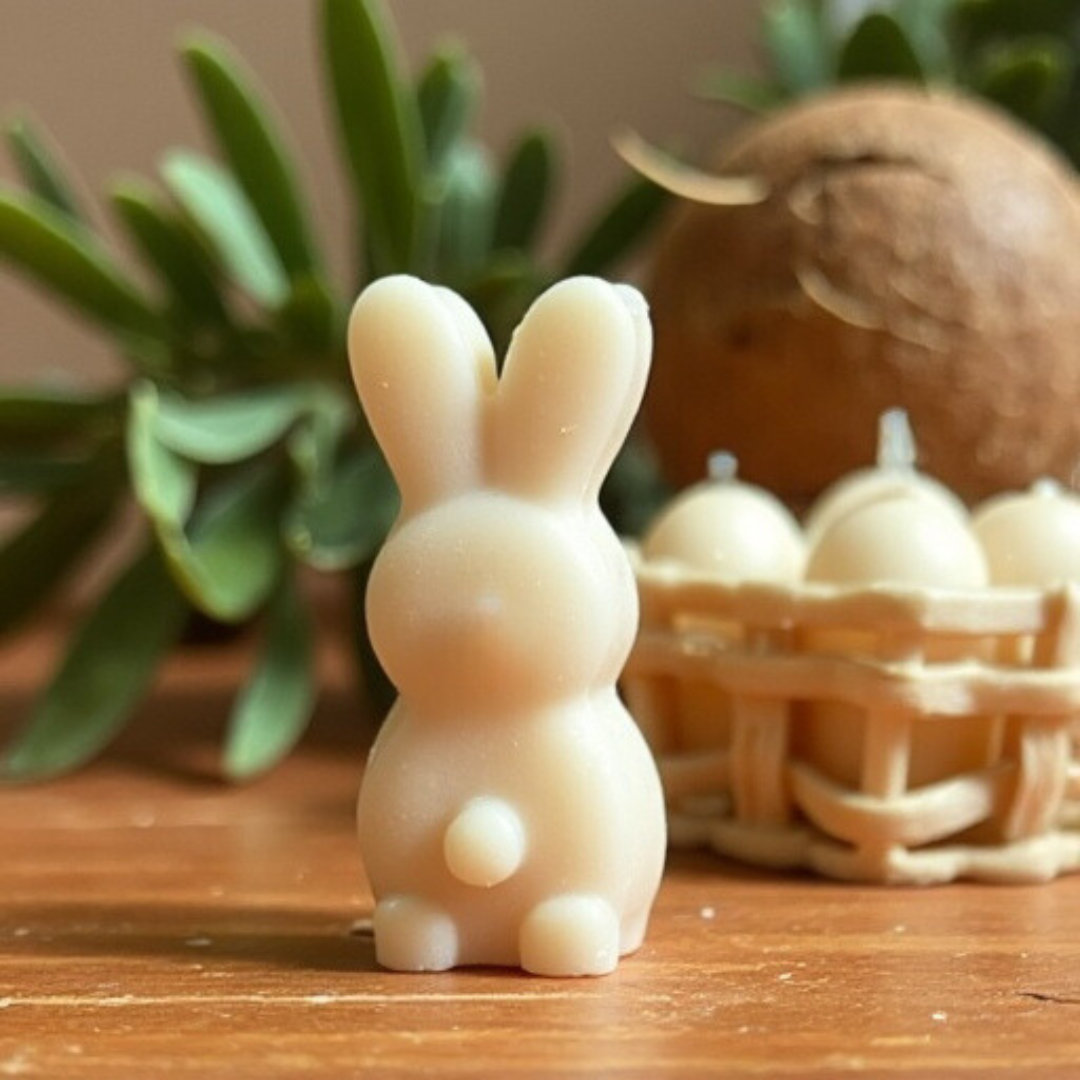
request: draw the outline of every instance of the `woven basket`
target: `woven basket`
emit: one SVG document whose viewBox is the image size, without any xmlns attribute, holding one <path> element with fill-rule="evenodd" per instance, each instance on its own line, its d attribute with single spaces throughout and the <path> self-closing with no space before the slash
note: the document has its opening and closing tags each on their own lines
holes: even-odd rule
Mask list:
<svg viewBox="0 0 1080 1080">
<path fill-rule="evenodd" d="M 676 846 L 706 846 L 746 862 L 777 868 L 808 868 L 833 878 L 874 882 L 925 884 L 961 879 L 1043 881 L 1080 867 L 1080 591 L 1071 585 L 1049 590 L 990 589 L 965 593 L 911 588 L 730 585 L 670 562 L 644 563 L 631 547 L 641 602 L 641 628 L 623 678 L 623 693 L 656 756 L 666 793 L 671 841 Z"/>
</svg>

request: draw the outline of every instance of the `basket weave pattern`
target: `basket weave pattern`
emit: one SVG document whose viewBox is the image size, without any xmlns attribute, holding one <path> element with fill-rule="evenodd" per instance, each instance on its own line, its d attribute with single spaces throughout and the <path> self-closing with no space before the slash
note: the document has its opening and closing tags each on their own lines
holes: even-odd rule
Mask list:
<svg viewBox="0 0 1080 1080">
<path fill-rule="evenodd" d="M 1080 866 L 1080 588 L 1070 585 L 1043 591 L 992 589 L 964 593 L 912 588 L 730 585 L 670 562 L 643 563 L 632 550 L 641 603 L 641 628 L 623 679 L 623 692 L 656 757 L 666 792 L 671 842 L 679 846 L 704 846 L 748 862 L 777 868 L 807 868 L 839 879 L 922 884 L 961 879 L 1043 881 Z"/>
</svg>

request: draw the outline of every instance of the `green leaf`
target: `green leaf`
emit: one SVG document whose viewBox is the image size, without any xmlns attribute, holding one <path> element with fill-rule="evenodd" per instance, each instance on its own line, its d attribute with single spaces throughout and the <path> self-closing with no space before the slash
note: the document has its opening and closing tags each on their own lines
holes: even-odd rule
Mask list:
<svg viewBox="0 0 1080 1080">
<path fill-rule="evenodd" d="M 118 734 L 149 685 L 160 660 L 178 640 L 188 608 L 168 577 L 158 553 L 150 548 L 115 579 L 93 613 L 79 627 L 60 666 L 34 708 L 28 722 L 2 760 L 0 775 L 9 780 L 40 779 L 74 769 L 92 758 Z"/>
<path fill-rule="evenodd" d="M 18 495 L 48 493 L 74 486 L 82 477 L 85 472 L 85 461 L 81 458 L 3 453 L 0 457 L 0 495 Z"/>
<path fill-rule="evenodd" d="M 168 211 L 149 184 L 133 179 L 117 183 L 112 190 L 111 199 L 120 219 L 149 266 L 165 285 L 176 305 L 196 321 L 213 324 L 229 324 L 230 319 L 212 263 L 199 243 L 182 221 Z"/>
<path fill-rule="evenodd" d="M 240 621 L 251 615 L 273 590 L 283 564 L 283 548 L 279 537 L 283 498 L 280 471 L 271 461 L 228 474 L 197 507 L 196 469 L 161 439 L 163 401 L 154 387 L 145 383 L 133 390 L 127 440 L 128 457 L 136 496 L 153 523 L 159 541 L 178 584 L 201 611 L 224 622 Z M 194 427 L 165 421 L 165 432 L 179 441 L 193 437 Z"/>
<path fill-rule="evenodd" d="M 31 191 L 75 222 L 83 222 L 83 217 L 71 185 L 60 162 L 58 151 L 41 130 L 37 129 L 28 116 L 23 115 L 12 118 L 6 130 L 10 148 L 24 180 Z"/>
<path fill-rule="evenodd" d="M 320 263 L 296 178 L 296 168 L 289 156 L 275 120 L 255 87 L 253 76 L 222 41 L 200 34 L 189 39 L 182 51 L 200 96 L 207 117 L 221 149 L 290 277 L 317 275 Z"/>
<path fill-rule="evenodd" d="M 302 415 L 316 407 L 321 395 L 333 392 L 309 384 L 283 383 L 236 394 L 196 401 L 185 399 L 175 394 L 158 394 L 153 421 L 154 436 L 172 451 L 192 461 L 208 464 L 224 464 L 238 462 L 262 452 L 277 442 Z"/>
<path fill-rule="evenodd" d="M 762 32 L 765 46 L 780 83 L 786 91 L 795 96 L 802 96 L 831 84 L 833 66 L 831 48 L 817 5 L 801 0 L 771 0 L 765 6 L 762 16 Z"/>
<path fill-rule="evenodd" d="M 520 250 L 514 249 L 504 249 L 494 253 L 479 273 L 465 284 L 462 294 L 476 310 L 486 314 L 491 307 L 501 305 L 510 294 L 528 293 L 533 298 L 542 290 L 547 280 L 534 260 Z"/>
<path fill-rule="evenodd" d="M 735 106 L 753 114 L 764 114 L 778 107 L 791 97 L 775 80 L 753 75 L 713 68 L 703 73 L 694 81 L 694 90 L 701 97 Z"/>
<path fill-rule="evenodd" d="M 277 308 L 289 296 L 289 282 L 276 253 L 253 207 L 232 175 L 213 161 L 191 152 L 176 150 L 167 154 L 161 170 L 169 187 L 232 279 L 257 301 L 270 308 Z"/>
<path fill-rule="evenodd" d="M 118 421 L 122 399 L 109 395 L 91 395 L 66 391 L 31 387 L 0 389 L 0 445 L 51 445 L 69 441 L 72 437 L 87 433 L 101 434 L 107 431 Z"/>
<path fill-rule="evenodd" d="M 669 198 L 668 193 L 652 182 L 635 176 L 626 185 L 607 209 L 577 243 L 565 261 L 565 268 L 560 276 L 568 277 L 583 274 L 603 275 L 610 267 L 627 254 L 656 223 Z"/>
<path fill-rule="evenodd" d="M 300 486 L 305 497 L 313 497 L 321 492 L 328 483 L 334 468 L 343 435 L 357 414 L 351 401 L 334 393 L 326 392 L 313 399 L 309 412 L 290 434 L 287 443 L 288 452 L 296 468 Z"/>
<path fill-rule="evenodd" d="M 398 512 L 399 500 L 396 487 L 382 456 L 372 447 L 348 456 L 338 464 L 326 486 L 314 495 L 296 502 L 286 517 L 285 534 L 288 545 L 297 557 L 317 569 L 329 571 L 355 567 L 374 552 L 385 538 Z"/>
<path fill-rule="evenodd" d="M 8 539 L 0 551 L 0 634 L 7 633 L 24 621 L 63 583 L 78 559 L 111 519 L 119 492 L 119 477 L 100 462 L 95 462 L 83 469 L 83 482 L 56 494 L 31 521 Z"/>
<path fill-rule="evenodd" d="M 951 79 L 955 78 L 953 49 L 949 34 L 949 19 L 956 6 L 956 0 L 894 0 L 890 8 L 890 12 L 905 32 L 918 58 L 921 67 L 928 77 Z"/>
<path fill-rule="evenodd" d="M 224 622 L 239 622 L 251 616 L 272 592 L 278 582 L 285 561 L 280 536 L 282 497 L 280 477 L 274 466 L 264 465 L 233 475 L 220 482 L 193 514 L 189 531 L 158 521 L 158 535 L 178 584 L 200 610 Z"/>
<path fill-rule="evenodd" d="M 135 287 L 120 273 L 99 243 L 64 213 L 40 197 L 0 187 L 0 256 L 86 316 L 111 328 L 157 337 L 163 326 L 161 319 Z"/>
<path fill-rule="evenodd" d="M 181 529 L 188 519 L 196 498 L 196 474 L 193 466 L 163 444 L 158 437 L 157 426 L 160 399 L 158 389 L 150 382 L 135 385 L 131 392 L 126 439 L 126 449 L 132 486 L 137 499 L 160 533 L 170 534 Z"/>
<path fill-rule="evenodd" d="M 316 698 L 313 629 L 309 614 L 300 600 L 293 581 L 285 579 L 270 605 L 261 652 L 253 672 L 239 696 L 229 721 L 224 757 L 225 773 L 234 780 L 249 779 L 278 763 L 296 744 L 308 724 Z"/>
<path fill-rule="evenodd" d="M 174 347 L 183 347 L 173 336 L 173 327 L 163 327 L 163 333 L 170 336 L 154 336 L 123 331 L 117 331 L 117 344 L 120 355 L 124 357 L 135 370 L 150 377 L 168 380 L 175 376 L 172 368 L 176 358 Z"/>
<path fill-rule="evenodd" d="M 1074 67 L 1074 57 L 1065 43 L 1047 38 L 1033 38 L 999 46 L 988 51 L 972 81 L 974 87 L 982 96 L 1006 109 L 1023 121 L 1036 127 L 1043 126 L 1053 110 L 1064 98 Z"/>
<path fill-rule="evenodd" d="M 465 137 L 482 89 L 482 81 L 479 66 L 459 47 L 446 47 L 434 56 L 420 78 L 416 92 L 416 96 L 427 152 L 426 158 L 429 173 L 437 175 L 442 171 L 451 149 Z"/>
<path fill-rule="evenodd" d="M 517 248 L 528 250 L 535 241 L 550 201 L 555 170 L 555 152 L 553 139 L 548 132 L 538 130 L 526 134 L 513 149 L 503 175 L 497 199 L 492 246 L 496 248 Z"/>
<path fill-rule="evenodd" d="M 465 143 L 454 148 L 448 161 L 444 181 L 444 193 L 438 213 L 439 228 L 436 255 L 437 277 L 454 283 L 481 267 L 490 249 L 494 208 L 495 181 L 486 152 L 477 144 Z"/>
<path fill-rule="evenodd" d="M 907 35 L 896 19 L 883 12 L 874 12 L 862 18 L 843 44 L 837 63 L 837 76 L 840 81 L 849 81 L 878 78 L 891 78 L 924 82 L 926 74 Z"/>
<path fill-rule="evenodd" d="M 359 203 L 363 207 L 368 245 L 373 254 L 376 275 L 409 270 L 413 262 L 418 234 L 420 171 L 424 150 L 421 123 L 415 100 L 402 80 L 390 36 L 390 22 L 378 0 L 323 0 L 323 40 L 339 132 Z"/>
<path fill-rule="evenodd" d="M 129 432 L 129 451 L 136 495 L 149 516 L 178 583 L 198 609 L 224 622 L 240 621 L 251 615 L 274 587 L 284 561 L 279 537 L 282 496 L 278 471 L 268 463 L 223 479 L 200 506 L 196 506 L 196 469 L 156 437 L 157 414 L 146 407 L 145 398 L 132 409 L 133 420 Z"/>
<path fill-rule="evenodd" d="M 338 352 L 345 333 L 341 325 L 342 313 L 339 309 L 336 295 L 321 277 L 300 276 L 293 279 L 289 297 L 277 313 L 277 322 L 287 339 L 299 347 L 314 353 Z"/>
<path fill-rule="evenodd" d="M 953 0 L 950 16 L 950 27 L 961 47 L 969 48 L 1029 34 L 1046 34 L 1068 39 L 1076 33 L 1077 0 L 1024 0 L 1020 3 L 1015 0 Z"/>
<path fill-rule="evenodd" d="M 503 249 L 493 254 L 475 276 L 463 283 L 461 293 L 474 309 L 481 313 L 495 350 L 496 358 L 504 355 L 513 333 L 532 300 L 541 292 L 547 280 L 534 260 L 518 249 Z"/>
</svg>

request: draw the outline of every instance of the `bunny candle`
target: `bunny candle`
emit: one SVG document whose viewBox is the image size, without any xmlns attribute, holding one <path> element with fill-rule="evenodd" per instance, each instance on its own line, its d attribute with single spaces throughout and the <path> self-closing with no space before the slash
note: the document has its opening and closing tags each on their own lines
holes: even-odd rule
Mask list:
<svg viewBox="0 0 1080 1080">
<path fill-rule="evenodd" d="M 396 970 L 441 970 L 468 964 L 501 964 L 553 976 L 604 974 L 640 945 L 662 872 L 666 828 L 660 783 L 650 752 L 614 687 L 636 633 L 637 599 L 633 575 L 618 539 L 598 509 L 598 490 L 641 401 L 650 358 L 651 333 L 645 301 L 635 290 L 586 277 L 561 282 L 537 300 L 515 333 L 500 379 L 486 332 L 470 307 L 456 294 L 409 277 L 390 277 L 368 286 L 353 309 L 349 333 L 350 356 L 361 402 L 402 492 L 401 513 L 371 572 L 366 608 L 373 646 L 400 694 L 372 749 L 359 797 L 359 844 L 376 899 L 374 934 L 379 963 Z"/>
</svg>

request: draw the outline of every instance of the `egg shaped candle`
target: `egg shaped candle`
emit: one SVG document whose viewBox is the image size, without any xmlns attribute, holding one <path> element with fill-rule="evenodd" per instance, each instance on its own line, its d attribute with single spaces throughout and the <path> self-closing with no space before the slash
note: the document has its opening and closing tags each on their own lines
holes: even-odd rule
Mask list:
<svg viewBox="0 0 1080 1080">
<path fill-rule="evenodd" d="M 994 585 L 1044 587 L 1067 581 L 1080 581 L 1080 498 L 1053 480 L 1039 480 L 1027 491 L 1004 494 L 987 501 L 973 514 L 972 529 L 986 556 L 991 581 Z"/>
<path fill-rule="evenodd" d="M 850 585 L 888 584 L 946 588 L 978 588 L 987 584 L 988 574 L 984 553 L 968 525 L 950 508 L 918 495 L 906 494 L 866 502 L 833 521 L 808 551 L 806 581 Z"/>
<path fill-rule="evenodd" d="M 841 586 L 889 585 L 922 588 L 972 590 L 984 587 L 988 580 L 986 559 L 968 524 L 954 509 L 920 495 L 909 494 L 867 501 L 831 523 L 808 552 L 806 581 Z M 800 753 L 836 781 L 855 788 L 864 779 L 867 712 L 864 708 L 840 701 L 809 702 L 797 737 Z M 910 735 L 911 754 L 904 779 L 913 787 L 929 783 L 967 767 L 981 767 L 990 751 L 982 718 L 952 718 L 942 720 L 931 717 L 920 721 Z M 847 657 L 884 658 L 886 646 L 872 630 L 816 630 L 807 635 L 807 650 Z M 931 662 L 957 661 L 982 655 L 983 643 L 966 639 L 936 639 L 920 659 Z"/>
<path fill-rule="evenodd" d="M 763 488 L 737 479 L 737 461 L 732 455 L 720 451 L 709 458 L 707 479 L 682 492 L 661 512 L 645 534 L 641 552 L 646 560 L 669 560 L 732 585 L 750 582 L 793 586 L 801 579 L 806 556 L 799 522 L 781 502 Z M 726 745 L 730 736 L 730 697 L 724 690 L 706 679 L 687 679 L 674 688 L 669 710 L 673 717 L 673 749 L 691 752 Z M 706 632 L 711 639 L 734 647 L 743 641 L 743 627 L 735 622 L 681 618 L 677 628 L 682 633 Z"/>
<path fill-rule="evenodd" d="M 1044 477 L 1024 492 L 1010 492 L 991 498 L 977 508 L 971 526 L 987 558 L 991 583 L 996 586 L 1043 589 L 1067 582 L 1080 582 L 1080 498 L 1054 480 Z M 1001 639 L 995 658 L 1002 663 L 1025 666 L 1032 661 L 1035 645 L 1033 637 Z"/>
<path fill-rule="evenodd" d="M 962 521 L 967 515 L 962 501 L 945 485 L 916 469 L 917 449 L 906 411 L 902 409 L 892 409 L 880 414 L 876 465 L 849 474 L 828 488 L 810 508 L 805 523 L 807 542 L 812 545 L 835 522 L 860 506 L 870 502 L 902 496 L 926 499 L 952 511 Z"/>
<path fill-rule="evenodd" d="M 737 459 L 721 451 L 709 458 L 709 478 L 678 495 L 661 513 L 645 534 L 641 550 L 646 559 L 674 559 L 696 570 L 708 572 L 730 582 L 752 581 L 794 584 L 801 578 L 805 557 L 801 531 L 793 515 L 766 489 L 737 480 Z"/>
</svg>

